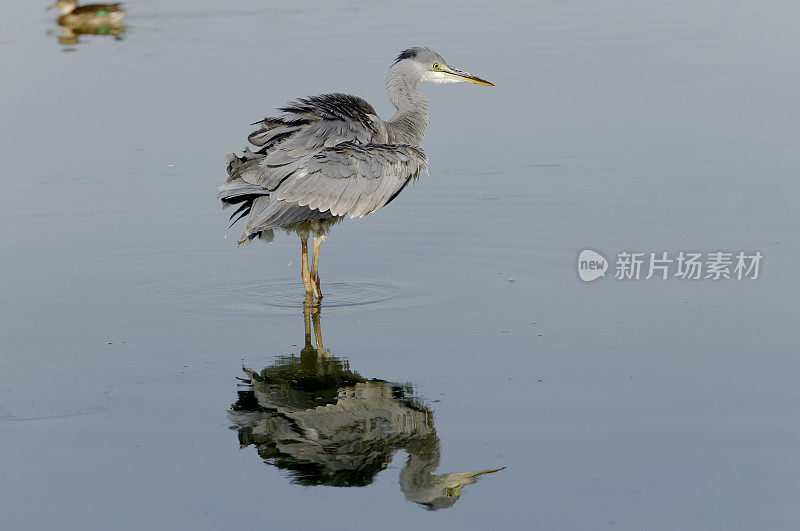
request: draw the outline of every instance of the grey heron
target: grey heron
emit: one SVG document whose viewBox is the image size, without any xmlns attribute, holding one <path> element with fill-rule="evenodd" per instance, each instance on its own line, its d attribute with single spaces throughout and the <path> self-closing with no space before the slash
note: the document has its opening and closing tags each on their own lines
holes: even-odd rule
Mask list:
<svg viewBox="0 0 800 531">
<path fill-rule="evenodd" d="M 420 147 L 429 122 L 429 102 L 417 87 L 421 83 L 469 82 L 482 85 L 493 85 L 478 77 L 448 65 L 439 54 L 425 47 L 412 47 L 400 53 L 388 70 L 386 81 L 386 95 L 396 109 L 394 116 L 386 121 L 380 119 L 371 105 L 359 97 L 338 93 L 302 98 L 279 109 L 284 115 L 277 117 L 268 117 L 253 124 L 259 127 L 247 137 L 256 150 L 246 149 L 240 157 L 228 152 L 228 178 L 220 185 L 218 197 L 224 206 L 239 205 L 231 217 L 232 225 L 247 215 L 247 221 L 238 243 L 243 246 L 256 237 L 271 240 L 273 228 L 282 228 L 298 234 L 301 240 L 301 277 L 306 290 L 306 304 L 319 304 L 322 296 L 318 272 L 320 246 L 331 225 L 344 216 L 359 217 L 375 212 L 390 202 L 425 169 L 426 155 Z M 312 260 L 309 268 L 308 237 L 313 236 Z"/>
</svg>

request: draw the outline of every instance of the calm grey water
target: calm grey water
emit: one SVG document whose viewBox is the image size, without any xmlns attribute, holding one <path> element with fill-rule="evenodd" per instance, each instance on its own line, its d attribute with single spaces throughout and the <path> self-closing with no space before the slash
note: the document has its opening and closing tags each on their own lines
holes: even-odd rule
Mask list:
<svg viewBox="0 0 800 531">
<path fill-rule="evenodd" d="M 151 1 L 131 1 L 124 35 L 81 35 L 77 44 L 61 44 L 54 15 L 29 2 L 5 5 L 0 35 L 0 145 L 3 192 L 0 196 L 0 520 L 4 529 L 220 529 L 244 525 L 280 529 L 400 528 L 702 530 L 797 529 L 800 488 L 797 238 L 800 7 L 781 1 L 399 3 Z M 424 87 L 433 115 L 425 144 L 431 171 L 379 214 L 337 225 L 321 251 L 321 277 L 327 296 L 306 342 L 296 237 L 239 249 L 215 198 L 228 150 L 241 150 L 251 123 L 294 97 L 337 90 L 358 94 L 390 116 L 382 85 L 386 69 L 400 49 L 417 44 L 430 46 L 455 65 L 494 81 L 495 88 L 463 84 Z M 614 280 L 613 260 L 619 251 L 760 251 L 764 257 L 758 281 Z M 296 381 L 325 372 L 332 380 L 323 391 L 241 387 L 242 366 Z M 584 247 L 601 251 L 613 262 L 605 278 L 586 285 L 577 278 L 576 257 Z M 461 488 L 439 485 L 454 474 L 507 467 Z M 279 414 L 257 405 L 260 396 L 280 404 Z M 315 323 L 325 346 L 316 350 Z"/>
</svg>

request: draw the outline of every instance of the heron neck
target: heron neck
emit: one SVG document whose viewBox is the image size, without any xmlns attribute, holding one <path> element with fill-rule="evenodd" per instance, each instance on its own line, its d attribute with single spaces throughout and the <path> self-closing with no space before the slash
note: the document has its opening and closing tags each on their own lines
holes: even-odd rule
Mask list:
<svg viewBox="0 0 800 531">
<path fill-rule="evenodd" d="M 417 87 L 418 80 L 414 80 L 405 72 L 394 71 L 390 70 L 386 83 L 386 90 L 388 98 L 397 110 L 393 117 L 386 122 L 387 131 L 390 143 L 401 143 L 416 146 L 421 145 L 424 136 L 429 122 L 429 104 L 423 93 Z"/>
</svg>

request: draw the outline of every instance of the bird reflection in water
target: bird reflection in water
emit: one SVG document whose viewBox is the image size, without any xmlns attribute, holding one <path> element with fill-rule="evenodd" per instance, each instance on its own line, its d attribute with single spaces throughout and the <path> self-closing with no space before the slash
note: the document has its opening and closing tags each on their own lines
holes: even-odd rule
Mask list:
<svg viewBox="0 0 800 531">
<path fill-rule="evenodd" d="M 374 481 L 378 473 L 387 467 L 398 450 L 403 450 L 409 455 L 400 473 L 400 487 L 406 498 L 431 510 L 450 507 L 459 499 L 462 487 L 476 482 L 480 476 L 497 471 L 502 468 L 473 472 L 434 474 L 439 465 L 441 452 L 440 441 L 435 431 L 433 412 L 414 396 L 412 387 L 364 377 L 351 369 L 347 360 L 334 356 L 323 346 L 319 310 L 306 307 L 304 311 L 305 343 L 299 355 L 279 357 L 276 363 L 258 372 L 242 367 L 248 378 L 242 379 L 244 389 L 238 391 L 238 399 L 228 413 L 237 430 L 241 449 L 253 445 L 266 463 L 288 471 L 294 482 L 305 486 L 320 485 L 343 487 L 367 486 Z"/>
<path fill-rule="evenodd" d="M 58 24 L 63 27 L 63 32 L 59 37 L 59 42 L 65 45 L 78 44 L 80 35 L 90 34 L 103 35 L 111 35 L 119 40 L 126 29 L 123 22 L 126 11 L 122 8 L 120 3 L 108 4 L 93 4 L 81 6 L 77 6 L 77 0 L 58 0 L 47 10 L 58 9 L 61 13 L 57 20 Z"/>
</svg>

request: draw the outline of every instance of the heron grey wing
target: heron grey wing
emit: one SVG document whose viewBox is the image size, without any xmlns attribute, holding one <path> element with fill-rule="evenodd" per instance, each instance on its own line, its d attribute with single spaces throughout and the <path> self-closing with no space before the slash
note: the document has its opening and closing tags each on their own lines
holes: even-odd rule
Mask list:
<svg viewBox="0 0 800 531">
<path fill-rule="evenodd" d="M 327 211 L 313 210 L 306 206 L 301 206 L 295 203 L 274 200 L 269 197 L 265 196 L 257 199 L 254 203 L 254 209 L 248 219 L 242 234 L 237 242 L 241 245 L 248 243 L 254 236 L 259 235 L 276 227 L 283 227 L 301 221 L 334 217 Z"/>
<path fill-rule="evenodd" d="M 253 230 L 254 225 L 253 221 L 264 217 L 264 212 L 269 208 L 271 200 L 269 196 L 260 196 L 254 200 L 251 206 L 248 219 L 246 225 L 242 234 L 238 240 L 238 245 L 242 245 L 249 242 L 251 235 L 257 233 L 258 231 Z"/>
<path fill-rule="evenodd" d="M 361 98 L 343 94 L 327 94 L 299 100 L 281 109 L 288 114 L 280 118 L 268 118 L 261 122 L 260 130 L 251 134 L 250 141 L 257 145 L 267 144 L 268 149 L 247 181 L 261 186 L 270 191 L 275 190 L 279 185 L 295 168 L 290 166 L 297 160 L 342 143 L 351 142 L 365 144 L 372 142 L 385 142 L 388 138 L 385 124 L 377 117 L 373 108 Z"/>
<path fill-rule="evenodd" d="M 327 148 L 314 155 L 296 171 L 287 177 L 274 193 L 275 199 L 313 208 L 328 207 L 332 215 L 362 216 L 380 209 L 401 189 L 410 181 L 417 178 L 420 172 L 425 170 L 426 157 L 423 151 L 416 147 L 405 145 L 373 144 L 361 145 L 347 142 L 331 148 Z"/>
<path fill-rule="evenodd" d="M 347 183 L 347 185 L 338 199 L 334 203 L 332 207 L 332 212 L 338 212 L 342 215 L 346 214 L 351 206 L 355 204 L 362 192 L 366 194 L 366 190 L 364 188 L 366 184 L 363 179 L 353 178 L 343 178 Z"/>
<path fill-rule="evenodd" d="M 299 169 L 313 156 L 315 151 L 301 157 L 294 159 L 287 163 L 279 165 L 272 166 L 263 161 L 253 170 L 243 174 L 243 179 L 252 184 L 256 184 L 269 191 L 274 191 L 285 178 Z"/>
<path fill-rule="evenodd" d="M 320 121 L 303 126 L 297 129 L 279 143 L 261 159 L 257 165 L 250 170 L 245 180 L 253 184 L 257 184 L 270 191 L 275 190 L 284 179 L 301 165 L 306 162 L 306 158 L 315 154 L 329 145 L 352 141 L 369 142 L 367 132 L 357 130 L 345 124 Z"/>
<path fill-rule="evenodd" d="M 328 94 L 299 100 L 281 109 L 285 114 L 280 117 L 268 117 L 254 124 L 259 127 L 247 138 L 258 150 L 246 149 L 241 157 L 228 153 L 228 177 L 219 187 L 219 196 L 224 206 L 241 204 L 233 216 L 234 222 L 249 214 L 246 230 L 240 243 L 245 243 L 257 233 L 287 223 L 332 216 L 331 208 L 345 211 L 358 205 L 365 212 L 371 205 L 368 200 L 380 189 L 380 166 L 366 162 L 374 182 L 347 180 L 353 171 L 350 151 L 335 151 L 340 144 L 366 145 L 371 143 L 380 144 L 389 142 L 386 126 L 367 102 L 358 97 L 341 94 Z M 325 179 L 311 179 L 301 182 L 309 173 L 309 163 L 324 150 L 329 157 L 330 177 L 339 179 L 333 183 Z M 304 197 L 314 198 L 312 206 L 278 202 L 274 194 L 288 179 L 292 179 L 294 191 Z M 364 173 L 360 164 L 356 173 Z"/>
<path fill-rule="evenodd" d="M 255 146 L 261 147 L 278 140 L 282 137 L 290 135 L 300 130 L 303 124 L 295 125 L 282 125 L 276 124 L 276 126 L 270 127 L 264 127 L 248 135 L 248 141 Z M 265 119 L 266 123 L 269 119 Z"/>
<path fill-rule="evenodd" d="M 321 197 L 317 208 L 322 211 L 329 211 L 333 207 L 347 187 L 348 183 L 346 179 L 339 179 L 337 183 L 332 187 L 326 197 Z"/>
<path fill-rule="evenodd" d="M 222 200 L 224 206 L 228 206 L 241 198 L 252 195 L 259 195 L 264 193 L 263 188 L 247 181 L 244 177 L 244 175 L 256 168 L 260 159 L 258 155 L 254 154 L 250 149 L 246 149 L 242 157 L 238 157 L 231 153 L 226 154 L 229 164 L 228 169 L 229 177 L 218 186 L 218 199 Z"/>
<path fill-rule="evenodd" d="M 264 194 L 264 190 L 261 186 L 249 184 L 242 179 L 237 179 L 235 180 L 223 182 L 218 188 L 218 194 L 217 198 L 223 201 L 225 206 L 229 206 L 238 198 L 248 196 Z"/>
</svg>

